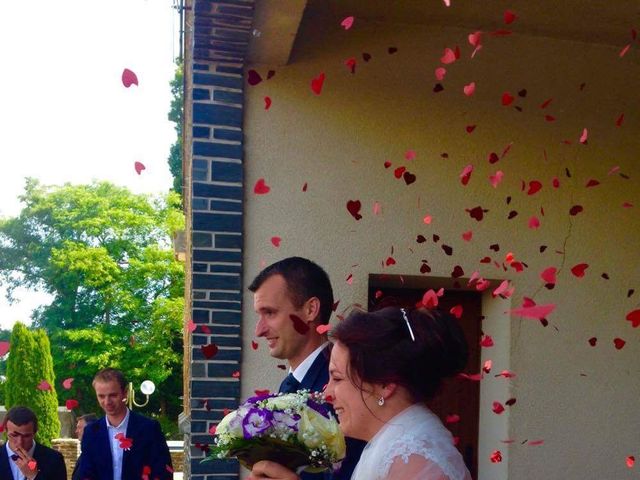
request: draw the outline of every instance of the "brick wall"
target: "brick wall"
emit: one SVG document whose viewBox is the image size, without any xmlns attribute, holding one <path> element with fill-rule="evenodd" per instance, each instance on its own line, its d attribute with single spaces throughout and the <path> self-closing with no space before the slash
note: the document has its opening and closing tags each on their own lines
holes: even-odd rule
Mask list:
<svg viewBox="0 0 640 480">
<path fill-rule="evenodd" d="M 253 16 L 253 0 L 196 0 L 194 4 L 193 45 L 191 79 L 191 134 L 191 215 L 192 319 L 197 327 L 191 336 L 190 421 L 190 447 L 188 454 L 191 480 L 224 480 L 238 478 L 239 468 L 236 461 L 216 461 L 200 464 L 205 455 L 202 447 L 213 442 L 208 429 L 222 418 L 224 409 L 238 407 L 241 380 L 233 377 L 233 373 L 240 370 L 241 340 L 243 216 L 243 115 L 244 92 L 243 63 L 250 36 Z M 217 353 L 207 358 L 201 348 L 213 344 L 218 347 Z"/>
</svg>

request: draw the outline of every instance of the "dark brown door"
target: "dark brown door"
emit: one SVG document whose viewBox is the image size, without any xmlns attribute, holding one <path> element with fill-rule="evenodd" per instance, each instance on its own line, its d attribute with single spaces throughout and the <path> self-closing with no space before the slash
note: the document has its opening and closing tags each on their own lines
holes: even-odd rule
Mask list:
<svg viewBox="0 0 640 480">
<path fill-rule="evenodd" d="M 473 478 L 477 478 L 479 419 L 479 399 L 480 387 L 479 382 L 456 377 L 447 380 L 435 398 L 428 402 L 429 409 L 436 413 L 457 440 L 457 445 Z M 459 321 L 464 331 L 469 347 L 469 357 L 465 373 L 476 374 L 480 372 L 481 296 L 476 291 L 447 290 L 439 300 L 438 308 L 447 312 L 456 305 L 462 305 L 463 313 Z M 413 307 L 422 299 L 425 289 L 403 288 L 390 288 L 369 286 L 369 310 L 373 311 L 386 306 Z M 459 416 L 459 421 L 452 423 L 447 421 L 455 418 Z"/>
</svg>

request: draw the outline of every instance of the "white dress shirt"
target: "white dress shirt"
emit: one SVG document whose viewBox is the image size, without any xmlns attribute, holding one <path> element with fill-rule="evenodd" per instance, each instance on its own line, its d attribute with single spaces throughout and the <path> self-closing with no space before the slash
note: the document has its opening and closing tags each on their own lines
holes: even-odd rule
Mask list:
<svg viewBox="0 0 640 480">
<path fill-rule="evenodd" d="M 322 352 L 329 342 L 325 342 L 319 347 L 315 350 L 302 362 L 298 366 L 294 371 L 290 371 L 298 382 L 302 382 L 302 381 L 316 359 L 318 355 Z"/>
<path fill-rule="evenodd" d="M 12 474 L 14 480 L 25 480 L 26 477 L 24 476 L 18 467 L 16 462 L 11 459 L 11 456 L 16 454 L 9 446 L 8 440 L 5 445 L 6 447 L 7 453 Z M 29 457 L 33 457 L 33 455 L 35 448 L 35 441 L 34 441 L 31 448 L 28 452 Z"/>
<path fill-rule="evenodd" d="M 121 480 L 122 476 L 123 458 L 124 450 L 120 446 L 120 442 L 115 436 L 121 433 L 126 436 L 129 418 L 129 408 L 122 422 L 117 426 L 112 426 L 109 422 L 108 417 L 105 416 L 105 420 L 107 427 L 108 436 L 110 440 L 110 444 L 112 457 L 113 475 L 113 480 Z"/>
</svg>

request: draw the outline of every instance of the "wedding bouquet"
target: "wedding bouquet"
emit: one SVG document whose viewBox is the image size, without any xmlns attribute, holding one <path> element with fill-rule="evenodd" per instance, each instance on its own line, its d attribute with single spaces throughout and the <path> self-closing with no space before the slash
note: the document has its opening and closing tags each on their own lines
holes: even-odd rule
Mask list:
<svg viewBox="0 0 640 480">
<path fill-rule="evenodd" d="M 259 460 L 270 460 L 281 464 L 298 473 L 302 471 L 319 472 L 331 468 L 345 456 L 345 441 L 336 419 L 320 394 L 302 390 L 296 393 L 282 394 L 270 394 L 251 397 L 236 410 L 225 416 L 217 426 L 214 444 L 211 450 L 211 458 L 225 458 L 236 457 L 242 465 L 249 469 Z"/>
</svg>

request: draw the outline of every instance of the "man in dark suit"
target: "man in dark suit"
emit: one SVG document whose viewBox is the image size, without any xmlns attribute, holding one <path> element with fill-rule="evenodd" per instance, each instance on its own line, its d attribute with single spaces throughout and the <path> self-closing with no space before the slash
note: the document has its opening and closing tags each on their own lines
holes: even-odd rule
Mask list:
<svg viewBox="0 0 640 480">
<path fill-rule="evenodd" d="M 77 419 L 76 430 L 76 434 L 79 441 L 81 441 L 83 436 L 84 430 L 87 425 L 97 420 L 97 416 L 93 413 L 89 413 L 81 416 Z M 72 475 L 72 480 L 81 480 L 79 467 L 81 459 L 81 455 L 77 458 Z"/>
<path fill-rule="evenodd" d="M 254 308 L 258 316 L 255 332 L 255 336 L 266 338 L 270 355 L 276 358 L 287 360 L 289 364 L 289 373 L 280 386 L 279 391 L 287 393 L 303 389 L 314 391 L 322 391 L 328 382 L 328 371 L 330 348 L 326 333 L 318 332 L 317 327 L 328 325 L 333 309 L 333 293 L 329 277 L 322 268 L 310 260 L 299 257 L 290 257 L 270 265 L 257 275 L 249 287 L 250 291 L 254 292 Z M 347 453 L 340 469 L 331 476 L 334 480 L 349 480 L 365 444 L 359 440 L 347 438 Z M 303 480 L 323 478 L 322 475 L 305 474 L 301 475 Z"/>
<path fill-rule="evenodd" d="M 110 368 L 99 371 L 94 378 L 93 384 L 100 407 L 105 411 L 105 416 L 88 425 L 84 430 L 82 441 L 82 453 L 79 467 L 79 478 L 83 480 L 171 480 L 173 471 L 168 446 L 157 421 L 143 416 L 129 410 L 126 405 L 127 397 L 127 383 L 121 371 Z"/>
<path fill-rule="evenodd" d="M 7 433 L 8 442 L 1 448 L 0 457 L 0 480 L 66 480 L 67 476 L 64 459 L 61 453 L 34 441 L 38 425 L 37 418 L 33 411 L 26 407 L 20 406 L 15 406 L 8 411 L 3 422 L 3 430 Z"/>
</svg>

